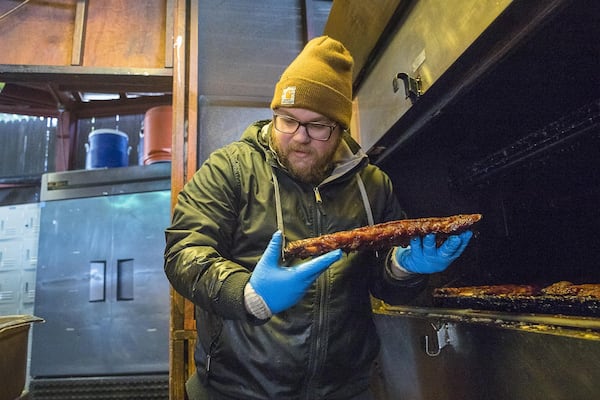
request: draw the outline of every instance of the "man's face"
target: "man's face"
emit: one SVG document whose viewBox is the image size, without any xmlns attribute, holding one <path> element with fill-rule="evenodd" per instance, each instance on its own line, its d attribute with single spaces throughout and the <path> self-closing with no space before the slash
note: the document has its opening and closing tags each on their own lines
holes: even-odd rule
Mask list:
<svg viewBox="0 0 600 400">
<path fill-rule="evenodd" d="M 280 161 L 296 179 L 302 182 L 316 185 L 323 181 L 331 172 L 333 167 L 332 160 L 341 139 L 341 128 L 337 125 L 333 130 L 328 140 L 322 141 L 312 139 L 308 134 L 305 126 L 299 126 L 296 132 L 292 134 L 279 132 L 274 126 L 272 134 L 272 143 Z M 329 125 L 334 125 L 335 123 L 323 115 L 306 109 L 294 108 L 281 108 L 275 110 L 275 114 L 294 119 L 303 123 L 311 123 Z"/>
</svg>

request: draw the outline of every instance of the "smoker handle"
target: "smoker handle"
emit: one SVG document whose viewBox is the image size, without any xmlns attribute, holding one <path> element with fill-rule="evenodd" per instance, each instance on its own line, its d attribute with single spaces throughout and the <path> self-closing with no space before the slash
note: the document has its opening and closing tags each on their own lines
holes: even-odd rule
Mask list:
<svg viewBox="0 0 600 400">
<path fill-rule="evenodd" d="M 439 322 L 433 323 L 432 321 L 431 325 L 434 329 L 437 337 L 437 349 L 432 349 L 430 345 L 430 339 L 428 335 L 425 336 L 425 351 L 427 355 L 431 357 L 435 357 L 439 355 L 444 347 L 451 344 L 451 339 L 449 329 L 449 323 L 445 322 Z"/>
<path fill-rule="evenodd" d="M 125 301 L 134 299 L 134 259 L 122 259 L 117 261 L 117 301 Z"/>
<path fill-rule="evenodd" d="M 89 265 L 89 302 L 101 302 L 105 301 L 105 293 L 106 271 L 106 261 L 91 261 Z"/>
</svg>

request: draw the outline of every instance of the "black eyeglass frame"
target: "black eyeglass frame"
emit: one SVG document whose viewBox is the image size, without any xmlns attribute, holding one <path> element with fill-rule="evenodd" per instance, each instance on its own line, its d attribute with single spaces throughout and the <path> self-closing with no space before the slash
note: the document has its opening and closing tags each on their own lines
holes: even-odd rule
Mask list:
<svg viewBox="0 0 600 400">
<path fill-rule="evenodd" d="M 290 116 L 273 113 L 273 127 L 279 132 L 285 134 L 294 135 L 302 125 L 305 129 L 307 134 L 312 140 L 323 141 L 323 142 L 328 141 L 331 137 L 335 129 L 338 125 L 338 123 L 334 123 L 331 125 L 313 122 L 302 122 Z M 276 127 L 276 118 L 280 118 L 289 120 L 294 121 L 297 125 L 296 129 L 292 132 L 286 132 L 282 131 Z M 310 126 L 325 127 L 329 128 L 329 135 L 325 139 L 317 138 L 311 136 L 310 131 Z"/>
</svg>

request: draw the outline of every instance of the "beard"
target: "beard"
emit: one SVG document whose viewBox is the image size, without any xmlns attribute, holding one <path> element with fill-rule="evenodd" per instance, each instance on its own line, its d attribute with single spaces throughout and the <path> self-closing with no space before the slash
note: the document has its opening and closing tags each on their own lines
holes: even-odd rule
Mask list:
<svg viewBox="0 0 600 400">
<path fill-rule="evenodd" d="M 313 185 L 317 185 L 330 175 L 333 168 L 333 159 L 341 139 L 341 135 L 337 135 L 329 139 L 335 142 L 326 153 L 318 156 L 316 152 L 312 147 L 291 142 L 284 150 L 279 141 L 273 140 L 273 147 L 278 157 L 279 161 L 295 179 L 301 182 Z M 302 165 L 294 163 L 290 158 L 290 154 L 295 151 L 301 151 L 310 154 L 314 161 L 309 165 Z"/>
</svg>

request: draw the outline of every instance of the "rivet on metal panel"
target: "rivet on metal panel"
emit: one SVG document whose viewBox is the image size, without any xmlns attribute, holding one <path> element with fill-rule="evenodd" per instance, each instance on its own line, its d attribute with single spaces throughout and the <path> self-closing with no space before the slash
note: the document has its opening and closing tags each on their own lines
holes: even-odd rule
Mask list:
<svg viewBox="0 0 600 400">
<path fill-rule="evenodd" d="M 438 356 L 444 347 L 451 344 L 450 336 L 449 334 L 448 323 L 431 323 L 431 324 L 435 331 L 437 336 L 437 346 L 438 346 L 436 350 L 431 350 L 429 342 L 430 341 L 429 336 L 425 335 L 425 350 L 426 354 L 432 357 Z"/>
</svg>

